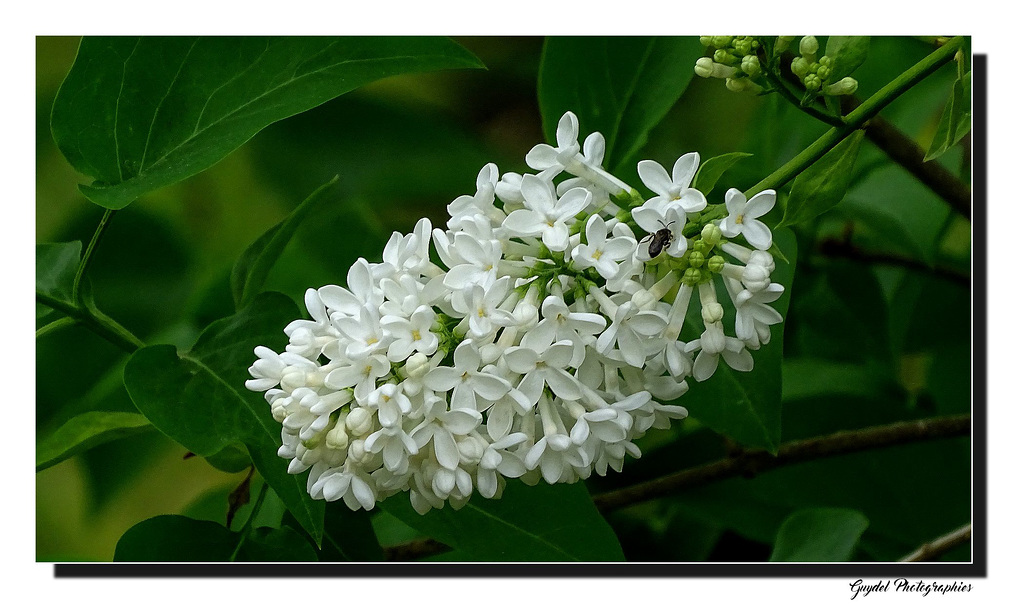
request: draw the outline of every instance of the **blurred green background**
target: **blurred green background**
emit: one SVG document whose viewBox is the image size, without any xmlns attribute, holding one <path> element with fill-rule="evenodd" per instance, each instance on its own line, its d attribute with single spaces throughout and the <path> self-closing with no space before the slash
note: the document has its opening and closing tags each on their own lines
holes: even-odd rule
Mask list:
<svg viewBox="0 0 1024 615">
<path fill-rule="evenodd" d="M 214 167 L 185 181 L 147 195 L 116 215 L 89 271 L 99 306 L 145 341 L 189 347 L 206 324 L 234 312 L 227 280 L 235 257 L 331 176 L 340 175 L 341 199 L 308 219 L 274 269 L 268 286 L 300 301 L 304 289 L 342 281 L 354 258 L 377 259 L 391 230 L 408 232 L 421 216 L 443 225 L 449 201 L 475 189 L 475 175 L 486 162 L 495 162 L 501 171 L 525 172 L 524 154 L 543 139 L 535 88 L 543 38 L 457 38 L 484 62 L 488 70 L 450 71 L 385 79 L 270 127 Z M 840 207 L 798 230 L 800 257 L 784 339 L 784 382 L 783 440 L 911 418 L 970 411 L 970 223 L 865 140 L 853 186 Z M 963 440 L 850 457 L 779 471 L 746 483 L 736 481 L 616 513 L 611 520 L 630 559 L 765 559 L 780 520 L 798 505 L 837 503 L 863 510 L 873 523 L 858 552 L 863 559 L 892 558 L 970 519 L 969 443 Z M 37 559 L 44 561 L 110 560 L 119 535 L 137 522 L 158 514 L 179 513 L 218 502 L 245 476 L 221 473 L 153 430 L 98 447 L 37 474 Z M 736 150 L 755 154 L 729 171 L 710 200 L 719 203 L 725 187 L 749 188 L 825 131 L 825 126 L 776 98 L 739 95 L 726 91 L 721 81 L 695 78 L 639 155 L 669 165 L 683 152 L 698 151 L 703 159 Z M 44 436 L 70 416 L 89 409 L 135 411 L 120 381 L 125 355 L 83 328 L 71 327 L 45 337 L 37 345 L 36 428 Z M 87 182 L 62 158 L 49 133 L 49 112 L 59 85 L 74 61 L 78 38 L 42 37 L 37 38 L 37 189 L 36 238 L 38 243 L 89 239 L 103 211 L 78 193 L 76 184 Z M 645 455 L 621 474 L 593 481 L 592 490 L 607 489 L 722 456 L 727 444 L 706 429 L 676 429 L 644 443 Z M 929 144 L 956 72 L 947 65 L 882 112 L 885 117 L 925 148 Z M 865 98 L 933 49 L 914 38 L 875 38 L 867 62 L 855 73 Z M 913 268 L 822 257 L 821 242 L 846 237 L 864 251 L 896 255 L 922 264 Z M 969 154 L 958 146 L 939 160 L 969 182 Z M 949 461 L 940 477 L 929 464 Z M 965 559 L 965 548 L 947 557 Z M 639 187 L 635 173 L 623 179 Z M 905 471 L 906 482 L 891 477 Z"/>
</svg>

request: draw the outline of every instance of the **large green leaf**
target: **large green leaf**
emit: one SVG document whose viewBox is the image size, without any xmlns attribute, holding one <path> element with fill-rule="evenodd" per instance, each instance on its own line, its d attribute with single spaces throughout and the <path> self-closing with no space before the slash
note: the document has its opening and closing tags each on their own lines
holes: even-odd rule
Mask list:
<svg viewBox="0 0 1024 615">
<path fill-rule="evenodd" d="M 271 269 L 306 216 L 319 204 L 326 200 L 325 196 L 337 184 L 339 177 L 335 176 L 332 180 L 317 189 L 283 220 L 268 230 L 246 249 L 233 267 L 231 275 L 231 288 L 236 307 L 240 307 L 246 304 L 261 291 Z"/>
<path fill-rule="evenodd" d="M 413 509 L 407 498 L 395 496 L 381 503 L 382 508 L 408 525 L 455 549 L 463 559 L 478 561 L 622 561 L 624 556 L 614 533 L 594 506 L 587 490 L 582 483 L 549 485 L 543 482 L 530 487 L 517 480 L 510 480 L 501 499 L 491 500 L 475 496 L 461 509 L 456 511 L 448 507 L 421 515 Z"/>
<path fill-rule="evenodd" d="M 863 129 L 853 133 L 795 178 L 787 203 L 785 213 L 780 226 L 789 226 L 812 219 L 838 205 L 843 199 L 851 182 L 856 161 L 864 135 Z"/>
<path fill-rule="evenodd" d="M 161 515 L 143 521 L 128 529 L 115 546 L 114 561 L 127 562 L 193 562 L 234 561 L 257 562 L 298 561 L 317 561 L 316 553 L 300 534 L 290 528 L 257 528 L 252 530 L 243 542 L 241 533 L 230 531 L 222 525 L 211 521 L 204 521 L 176 515 Z"/>
<path fill-rule="evenodd" d="M 596 131 L 602 133 L 606 140 L 605 167 L 614 171 L 633 157 L 646 142 L 649 131 L 656 126 L 679 98 L 694 76 L 693 66 L 704 51 L 697 37 L 614 37 L 552 37 L 547 40 L 543 51 L 538 82 L 538 92 L 545 134 L 549 142 L 553 143 L 558 120 L 567 111 L 573 111 L 579 117 L 581 137 Z"/>
<path fill-rule="evenodd" d="M 248 366 L 253 362 L 253 349 L 260 345 L 271 347 L 281 344 L 283 327 L 298 316 L 295 304 L 286 296 L 266 292 L 237 314 L 210 324 L 189 353 L 179 356 L 175 347 L 166 345 L 148 346 L 135 352 L 125 367 L 124 378 L 130 396 L 140 411 L 162 432 L 198 455 L 213 456 L 237 441 L 244 445 L 257 469 L 308 533 L 319 542 L 323 531 L 323 502 L 310 499 L 305 488 L 305 476 L 287 474 L 287 463 L 275 454 L 280 445 L 280 427 L 273 419 L 261 395 L 244 389 Z"/>
<path fill-rule="evenodd" d="M 772 340 L 754 353 L 754 369 L 750 372 L 739 372 L 732 369 L 722 361 L 712 377 L 693 386 L 679 401 L 686 406 L 691 416 L 703 424 L 743 445 L 777 451 L 781 439 L 782 349 L 784 323 L 772 326 Z M 771 305 L 785 318 L 791 294 L 797 247 L 795 235 L 788 228 L 774 232 L 774 241 L 788 259 L 789 263 L 777 259 L 772 279 L 786 287 L 786 292 Z M 698 314 L 695 319 L 688 317 L 684 332 L 685 339 L 696 339 L 703 332 L 695 322 L 701 322 Z M 726 312 L 725 322 L 731 322 L 730 310 Z M 691 308 L 699 308 L 695 301 Z"/>
<path fill-rule="evenodd" d="M 811 356 L 843 363 L 867 365 L 873 361 L 889 365 L 893 357 L 890 345 L 888 308 L 876 277 L 861 264 L 846 261 L 836 260 L 827 262 L 821 267 L 803 272 L 791 305 L 792 317 L 787 337 L 791 343 L 792 355 Z"/>
<path fill-rule="evenodd" d="M 376 79 L 399 74 L 451 68 L 481 67 L 475 56 L 448 39 L 431 37 L 84 37 L 76 61 L 55 99 L 50 126 L 61 152 L 77 170 L 96 179 L 92 185 L 80 187 L 88 199 L 110 209 L 121 209 L 146 192 L 180 181 L 213 165 L 271 123 L 302 112 Z"/>
<path fill-rule="evenodd" d="M 37 472 L 57 464 L 84 451 L 109 441 L 143 432 L 152 429 L 150 422 L 142 415 L 128 412 L 116 412 L 94 411 L 72 417 L 55 431 L 36 444 L 36 468 Z"/>
<path fill-rule="evenodd" d="M 812 508 L 798 510 L 786 518 L 779 529 L 770 561 L 795 562 L 825 562 L 850 561 L 859 539 L 868 526 L 868 519 L 861 513 L 855 510 L 840 508 Z"/>
</svg>

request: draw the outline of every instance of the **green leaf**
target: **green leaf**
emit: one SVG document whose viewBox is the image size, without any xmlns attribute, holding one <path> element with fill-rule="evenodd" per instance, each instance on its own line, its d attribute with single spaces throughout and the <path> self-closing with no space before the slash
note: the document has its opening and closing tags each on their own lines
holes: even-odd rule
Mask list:
<svg viewBox="0 0 1024 615">
<path fill-rule="evenodd" d="M 74 278 L 81 259 L 82 243 L 77 241 L 58 243 L 36 244 L 36 293 L 41 294 L 67 301 L 71 300 Z M 37 305 L 36 314 L 37 318 L 45 316 L 53 311 L 49 306 Z"/>
<path fill-rule="evenodd" d="M 125 562 L 214 562 L 235 561 L 258 562 L 289 561 L 316 561 L 316 553 L 300 534 L 289 528 L 254 528 L 239 548 L 242 534 L 230 531 L 217 522 L 197 520 L 177 515 L 161 515 L 143 521 L 128 529 L 115 546 L 114 561 Z"/>
<path fill-rule="evenodd" d="M 868 526 L 868 519 L 861 513 L 855 510 L 840 508 L 814 508 L 798 510 L 786 518 L 779 529 L 770 561 L 803 562 L 829 562 L 850 561 L 858 541 Z"/>
<path fill-rule="evenodd" d="M 784 215 L 779 227 L 791 226 L 814 218 L 838 205 L 844 197 L 852 179 L 854 168 L 864 134 L 863 129 L 854 132 L 794 179 Z"/>
<path fill-rule="evenodd" d="M 370 513 L 364 510 L 351 511 L 342 502 L 336 502 L 326 506 L 323 548 L 319 556 L 320 561 L 383 561 L 383 552 L 372 527 Z"/>
<path fill-rule="evenodd" d="M 231 288 L 236 307 L 240 307 L 250 302 L 261 290 L 271 269 L 300 225 L 314 208 L 325 201 L 329 192 L 340 180 L 336 175 L 332 180 L 317 189 L 283 220 L 268 230 L 249 246 L 235 264 L 231 274 Z"/>
<path fill-rule="evenodd" d="M 37 444 L 36 449 L 36 472 L 41 471 L 98 445 L 152 429 L 151 423 L 143 416 L 137 413 L 93 411 L 74 416 Z"/>
<path fill-rule="evenodd" d="M 829 36 L 826 45 L 824 54 L 833 59 L 833 65 L 827 83 L 835 83 L 844 78 L 851 75 L 867 58 L 871 36 Z"/>
<path fill-rule="evenodd" d="M 247 452 L 240 446 L 234 444 L 223 447 L 223 449 L 212 455 L 205 456 L 204 459 L 213 467 L 223 472 L 230 473 L 236 473 L 245 470 L 251 466 L 252 462 Z"/>
<path fill-rule="evenodd" d="M 812 356 L 848 364 L 858 363 L 864 366 L 877 362 L 887 365 L 891 363 L 889 311 L 876 277 L 863 265 L 837 259 L 826 263 L 815 271 L 804 272 L 790 307 L 792 315 L 787 330 L 787 336 L 793 356 Z"/>
<path fill-rule="evenodd" d="M 311 562 L 318 561 L 317 552 L 297 530 L 288 527 L 274 528 L 261 527 L 253 529 L 240 551 L 236 561 L 262 562 Z"/>
<path fill-rule="evenodd" d="M 81 258 L 82 243 L 78 240 L 64 243 L 58 243 L 36 244 L 36 292 L 65 300 L 70 300 L 74 278 Z"/>
<path fill-rule="evenodd" d="M 881 377 L 862 362 L 838 362 L 806 357 L 785 360 L 782 366 L 783 384 L 783 401 L 788 402 L 828 395 L 846 394 L 868 398 L 880 392 L 885 384 Z M 791 313 L 795 318 L 795 309 Z"/>
<path fill-rule="evenodd" d="M 543 50 L 538 80 L 538 92 L 545 135 L 549 142 L 554 143 L 557 123 L 566 111 L 573 111 L 579 118 L 581 140 L 592 132 L 601 132 L 606 140 L 605 167 L 614 171 L 630 160 L 646 142 L 649 131 L 656 126 L 679 98 L 694 76 L 693 66 L 704 50 L 697 37 L 616 37 L 552 37 L 547 39 Z"/>
<path fill-rule="evenodd" d="M 549 485 L 543 482 L 531 487 L 518 480 L 509 480 L 501 499 L 491 500 L 475 496 L 458 512 L 448 507 L 419 515 L 405 497 L 391 497 L 380 504 L 382 508 L 408 525 L 457 550 L 467 559 L 482 561 L 621 561 L 625 558 L 614 533 L 594 506 L 587 489 L 582 483 Z"/>
<path fill-rule="evenodd" d="M 254 361 L 253 349 L 259 345 L 271 347 L 280 343 L 284 326 L 297 317 L 296 307 L 288 297 L 274 293 L 264 293 L 236 315 L 216 321 L 206 328 L 193 349 L 180 357 L 172 345 L 147 346 L 135 352 L 125 367 L 124 381 L 133 402 L 157 429 L 198 455 L 213 456 L 236 442 L 245 446 L 256 468 L 308 533 L 320 542 L 323 530 L 323 501 L 313 501 L 306 493 L 306 476 L 287 474 L 287 463 L 275 454 L 280 445 L 280 426 L 273 418 L 261 395 L 245 389 L 244 382 L 248 379 L 247 368 Z"/>
<path fill-rule="evenodd" d="M 714 157 L 705 161 L 701 164 L 693 181 L 693 187 L 706 195 L 711 192 L 722 175 L 725 172 L 737 162 L 742 159 L 751 156 L 751 154 L 740 152 L 733 152 Z"/>
<path fill-rule="evenodd" d="M 432 37 L 84 37 L 74 65 L 57 94 L 51 117 L 51 131 L 62 153 L 77 170 L 96 179 L 92 185 L 79 187 L 88 199 L 106 208 L 121 209 L 146 192 L 183 180 L 215 164 L 271 123 L 307 110 L 372 81 L 394 75 L 451 68 L 482 67 L 478 59 L 451 40 Z"/>
<path fill-rule="evenodd" d="M 753 352 L 754 368 L 751 372 L 739 372 L 730 368 L 722 361 L 712 377 L 692 387 L 678 402 L 688 408 L 690 416 L 719 433 L 727 436 L 745 446 L 762 448 L 775 453 L 781 440 L 782 350 L 784 322 L 771 327 L 772 335 L 770 342 Z M 774 232 L 774 241 L 788 257 L 789 262 L 777 261 L 772 280 L 785 286 L 786 292 L 771 305 L 785 318 L 791 295 L 797 245 L 795 236 L 789 229 Z M 701 320 L 697 314 L 695 318 L 688 318 L 684 329 L 685 339 L 695 339 L 703 332 L 695 323 Z M 734 312 L 727 311 L 724 322 L 734 322 Z M 699 310 L 700 304 L 694 301 L 690 308 Z"/>
<path fill-rule="evenodd" d="M 971 113 L 970 94 L 971 72 L 969 71 L 953 84 L 952 90 L 944 108 L 937 130 L 924 160 L 929 161 L 942 155 L 950 148 L 956 145 L 971 129 Z"/>
</svg>

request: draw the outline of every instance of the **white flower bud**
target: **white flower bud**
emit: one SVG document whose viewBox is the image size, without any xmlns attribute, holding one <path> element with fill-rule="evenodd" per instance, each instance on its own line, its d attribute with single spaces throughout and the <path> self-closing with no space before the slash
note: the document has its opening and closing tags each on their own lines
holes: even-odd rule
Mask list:
<svg viewBox="0 0 1024 615">
<path fill-rule="evenodd" d="M 764 290 L 770 282 L 770 273 L 767 268 L 753 263 L 748 263 L 743 272 L 742 281 L 745 287 L 753 292 Z"/>
<path fill-rule="evenodd" d="M 416 352 L 406 360 L 405 368 L 408 377 L 418 379 L 423 377 L 430 369 L 430 360 L 426 355 L 420 352 Z"/>
<path fill-rule="evenodd" d="M 372 454 L 365 450 L 365 439 L 358 439 L 350 442 L 348 449 L 348 459 L 357 464 L 363 464 Z"/>
<path fill-rule="evenodd" d="M 726 65 L 715 61 L 711 58 L 707 57 L 703 57 L 698 60 L 695 66 L 695 73 L 699 76 L 706 78 L 729 78 L 737 72 L 736 67 Z"/>
<path fill-rule="evenodd" d="M 305 387 L 307 379 L 306 371 L 303 367 L 292 365 L 285 367 L 282 372 L 281 385 L 286 392 L 291 392 L 298 388 Z"/>
<path fill-rule="evenodd" d="M 813 36 L 804 36 L 799 43 L 800 54 L 812 61 L 818 50 L 819 45 L 817 39 Z"/>
<path fill-rule="evenodd" d="M 271 405 L 271 410 L 273 417 L 277 422 L 282 423 L 290 413 L 288 406 L 288 398 L 278 398 L 273 401 Z"/>
<path fill-rule="evenodd" d="M 712 323 L 721 321 L 724 316 L 724 308 L 720 303 L 714 302 L 716 303 L 709 303 L 702 306 L 702 312 L 701 310 L 702 317 L 705 323 Z"/>
<path fill-rule="evenodd" d="M 708 57 L 701 57 L 696 62 L 694 70 L 696 75 L 704 78 L 708 78 L 712 76 L 714 63 L 712 59 Z"/>
<path fill-rule="evenodd" d="M 769 252 L 762 250 L 753 250 L 751 253 L 746 263 L 763 267 L 770 273 L 774 272 L 775 266 L 774 260 L 772 256 Z"/>
<path fill-rule="evenodd" d="M 853 93 L 857 90 L 858 82 L 853 77 L 846 77 L 837 82 L 823 87 L 823 92 L 829 96 L 835 96 L 848 95 Z"/>
<path fill-rule="evenodd" d="M 640 311 L 647 311 L 652 310 L 657 306 L 658 300 L 648 289 L 641 289 L 633 294 L 631 301 Z"/>
<path fill-rule="evenodd" d="M 347 431 L 344 423 L 339 423 L 329 432 L 327 434 L 325 441 L 326 446 L 333 449 L 343 450 L 348 446 L 349 440 Z"/>
<path fill-rule="evenodd" d="M 345 419 L 345 425 L 350 433 L 358 436 L 367 434 L 371 431 L 373 426 L 372 415 L 368 409 L 361 407 L 354 407 Z"/>
<path fill-rule="evenodd" d="M 467 437 L 458 441 L 457 445 L 462 462 L 468 464 L 478 464 L 484 453 L 485 447 L 481 441 L 473 437 Z"/>
<path fill-rule="evenodd" d="M 730 91 L 739 92 L 750 92 L 755 94 L 761 91 L 763 88 L 752 81 L 748 78 L 745 77 L 740 79 L 726 78 L 726 86 Z"/>
</svg>

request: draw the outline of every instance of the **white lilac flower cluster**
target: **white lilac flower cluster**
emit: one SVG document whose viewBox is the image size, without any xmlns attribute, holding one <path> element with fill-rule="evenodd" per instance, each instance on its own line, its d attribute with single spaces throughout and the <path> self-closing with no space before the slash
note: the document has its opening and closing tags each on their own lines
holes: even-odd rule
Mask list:
<svg viewBox="0 0 1024 615">
<path fill-rule="evenodd" d="M 304 301 L 311 318 L 287 325 L 288 345 L 282 354 L 259 346 L 246 387 L 264 393 L 274 418 L 283 425 L 280 456 L 290 460 L 289 473 L 307 472 L 309 495 L 369 510 L 385 498 L 406 490 L 416 511 L 465 504 L 475 489 L 483 498 L 500 498 L 506 478 L 518 478 L 529 484 L 571 482 L 622 468 L 625 455 L 640 456 L 635 440 L 688 414 L 684 407 L 668 404 L 688 390 L 687 378 L 707 380 L 723 362 L 745 372 L 754 366 L 750 351 L 769 341 L 770 327 L 782 318 L 769 304 L 784 291 L 772 281 L 771 232 L 758 218 L 774 206 L 775 192 L 767 190 L 747 200 L 738 190 L 729 190 L 724 206 L 708 207 L 704 194 L 689 186 L 698 168 L 698 154 L 682 155 L 669 173 L 655 161 L 639 162 L 639 177 L 657 195 L 648 200 L 602 168 L 604 138 L 595 132 L 579 147 L 577 117 L 567 112 L 557 127 L 557 146 L 536 145 L 525 158 L 536 174 L 499 173 L 494 163 L 482 167 L 474 194 L 458 197 L 448 207 L 447 230 L 421 219 L 411 234 L 393 233 L 379 264 L 360 259 L 349 270 L 346 287 L 332 285 L 307 291 Z M 695 340 L 679 340 L 692 296 L 698 295 L 703 331 Z M 713 278 L 719 275 L 737 312 L 732 335 L 727 335 L 724 312 Z"/>
</svg>

